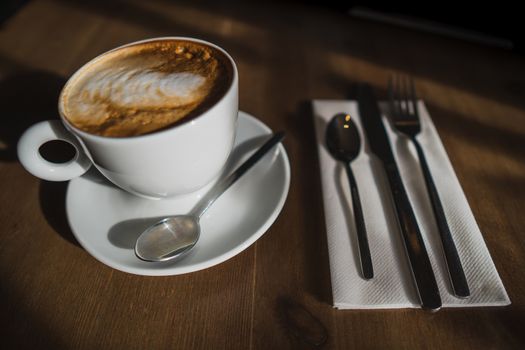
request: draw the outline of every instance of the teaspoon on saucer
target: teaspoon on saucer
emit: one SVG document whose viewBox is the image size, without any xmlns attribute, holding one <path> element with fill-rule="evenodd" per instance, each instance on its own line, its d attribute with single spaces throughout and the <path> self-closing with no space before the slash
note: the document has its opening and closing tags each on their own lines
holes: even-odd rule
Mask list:
<svg viewBox="0 0 525 350">
<path fill-rule="evenodd" d="M 152 225 L 141 234 L 137 240 L 135 246 L 135 255 L 142 260 L 152 262 L 168 261 L 182 258 L 186 254 L 196 245 L 200 235 L 200 227 L 199 220 L 209 207 L 234 183 L 241 177 L 271 149 L 284 138 L 284 132 L 276 133 L 267 141 L 247 160 L 228 176 L 217 183 L 197 204 L 188 215 L 178 215 L 165 218 Z"/>
<path fill-rule="evenodd" d="M 349 114 L 341 113 L 334 116 L 328 125 L 326 131 L 326 144 L 329 151 L 334 158 L 340 161 L 344 164 L 349 179 L 354 217 L 356 227 L 362 273 L 365 279 L 373 279 L 373 268 L 366 230 L 357 185 L 350 164 L 359 154 L 361 144 L 358 130 L 356 125 Z"/>
</svg>

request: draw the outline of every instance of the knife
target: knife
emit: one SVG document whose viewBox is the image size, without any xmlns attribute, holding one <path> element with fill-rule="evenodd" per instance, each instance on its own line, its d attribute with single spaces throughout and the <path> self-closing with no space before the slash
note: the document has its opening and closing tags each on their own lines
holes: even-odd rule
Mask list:
<svg viewBox="0 0 525 350">
<path fill-rule="evenodd" d="M 389 183 L 401 233 L 421 305 L 425 309 L 436 311 L 440 309 L 442 305 L 440 294 L 424 242 L 406 191 L 393 155 L 392 151 L 382 120 L 378 105 L 372 88 L 367 84 L 359 84 L 358 89 L 358 102 L 361 119 L 372 152 L 382 161 Z"/>
</svg>

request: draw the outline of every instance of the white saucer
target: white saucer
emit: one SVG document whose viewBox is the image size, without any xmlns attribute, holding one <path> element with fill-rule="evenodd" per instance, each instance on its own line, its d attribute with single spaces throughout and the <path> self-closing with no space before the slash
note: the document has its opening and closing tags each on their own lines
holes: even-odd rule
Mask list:
<svg viewBox="0 0 525 350">
<path fill-rule="evenodd" d="M 174 275 L 198 271 L 218 264 L 240 253 L 264 234 L 276 219 L 284 204 L 288 193 L 290 181 L 290 170 L 289 161 L 283 145 L 279 144 L 215 202 L 201 219 L 201 238 L 191 253 L 180 261 L 155 263 L 141 261 L 134 254 L 133 248 L 136 239 L 145 228 L 164 216 L 188 212 L 211 186 L 192 194 L 173 199 L 155 200 L 142 199 L 121 190 L 106 181 L 95 171 L 91 171 L 79 178 L 70 181 L 66 198 L 66 210 L 70 226 L 78 242 L 94 257 L 101 262 L 115 269 L 134 274 L 158 276 L 163 275 Z M 267 126 L 255 118 L 243 112 L 239 112 L 235 145 L 227 167 L 227 172 L 244 160 L 264 142 L 271 131 Z"/>
</svg>

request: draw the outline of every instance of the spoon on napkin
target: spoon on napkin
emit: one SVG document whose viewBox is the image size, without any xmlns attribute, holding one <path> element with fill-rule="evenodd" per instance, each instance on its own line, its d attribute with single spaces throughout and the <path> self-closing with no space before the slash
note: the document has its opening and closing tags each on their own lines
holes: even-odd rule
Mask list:
<svg viewBox="0 0 525 350">
<path fill-rule="evenodd" d="M 344 164 L 350 184 L 350 189 L 359 249 L 359 253 L 362 273 L 365 279 L 373 279 L 373 269 L 372 262 L 364 220 L 356 181 L 353 174 L 350 164 L 359 154 L 361 145 L 360 137 L 356 125 L 349 114 L 341 113 L 334 116 L 328 125 L 326 131 L 326 144 L 329 151 L 334 158 L 340 161 Z"/>
</svg>

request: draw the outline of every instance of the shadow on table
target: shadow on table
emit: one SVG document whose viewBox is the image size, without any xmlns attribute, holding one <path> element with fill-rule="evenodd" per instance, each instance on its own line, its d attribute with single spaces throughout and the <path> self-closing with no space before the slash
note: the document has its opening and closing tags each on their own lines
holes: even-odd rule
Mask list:
<svg viewBox="0 0 525 350">
<path fill-rule="evenodd" d="M 0 335 L 2 335 L 2 348 L 9 349 L 33 349 L 37 343 L 39 348 L 44 349 L 65 349 L 67 348 L 60 337 L 45 318 L 39 316 L 35 309 L 28 306 L 27 297 L 26 293 L 21 292 L 14 287 L 16 283 L 10 283 L 3 278 L 0 284 L 0 308 L 4 316 L 3 316 L 1 328 Z"/>
<path fill-rule="evenodd" d="M 60 92 L 67 79 L 54 73 L 38 70 L 32 70 L 5 57 L 0 57 L 0 71 L 3 75 L 0 79 L 0 109 L 2 113 L 0 121 L 0 161 L 17 161 L 17 142 L 24 131 L 34 124 L 43 120 L 58 119 L 57 103 Z M 55 182 L 41 181 L 39 192 L 41 209 L 49 225 L 70 243 L 79 246 L 68 225 L 65 210 L 65 196 L 68 182 Z M 49 161 L 71 158 L 70 148 L 66 143 L 48 144 L 44 147 L 43 154 Z"/>
<path fill-rule="evenodd" d="M 299 187 L 296 191 L 301 209 L 301 222 L 302 238 L 304 242 L 304 248 L 302 260 L 306 264 L 304 271 L 307 291 L 322 303 L 332 304 L 332 300 L 327 242 L 324 220 L 324 215 L 318 157 L 311 101 L 303 101 L 298 104 L 296 113 L 288 115 L 286 121 L 286 128 L 290 135 L 299 145 L 301 152 L 295 152 L 294 171 L 292 171 L 292 186 Z"/>
<path fill-rule="evenodd" d="M 0 25 L 2 25 L 8 20 L 12 17 L 16 15 L 29 1 L 30 0 L 5 0 L 7 1 L 2 1 L 0 4 Z"/>
<path fill-rule="evenodd" d="M 21 134 L 32 125 L 40 121 L 59 118 L 57 105 L 60 92 L 67 79 L 54 73 L 37 70 L 29 70 L 8 59 L 0 57 L 0 69 L 1 73 L 8 71 L 0 80 L 0 109 L 2 113 L 0 120 L 0 161 L 17 161 L 16 146 Z"/>
<path fill-rule="evenodd" d="M 80 247 L 80 245 L 74 236 L 68 222 L 66 212 L 66 195 L 68 184 L 68 182 L 53 182 L 41 180 L 39 191 L 39 198 L 41 210 L 48 224 L 64 239 L 75 246 Z"/>
</svg>

